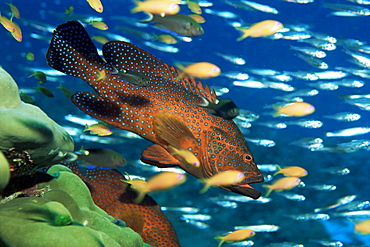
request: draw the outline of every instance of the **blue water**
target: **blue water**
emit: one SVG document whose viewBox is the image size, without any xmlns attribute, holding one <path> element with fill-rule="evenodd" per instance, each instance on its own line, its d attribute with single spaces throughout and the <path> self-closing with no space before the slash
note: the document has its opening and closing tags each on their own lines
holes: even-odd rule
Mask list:
<svg viewBox="0 0 370 247">
<path fill-rule="evenodd" d="M 193 246 L 200 247 L 217 246 L 215 236 L 222 235 L 241 225 L 273 224 L 281 227 L 276 233 L 258 233 L 252 238 L 255 246 L 267 246 L 272 243 L 288 242 L 308 246 L 321 246 L 311 240 L 340 241 L 347 246 L 370 246 L 366 238 L 353 232 L 354 222 L 333 216 L 334 210 L 328 212 L 331 218 L 325 222 L 315 221 L 299 221 L 292 219 L 291 215 L 310 213 L 316 208 L 334 204 L 337 199 L 349 195 L 357 195 L 356 200 L 361 201 L 369 200 L 370 183 L 368 177 L 370 164 L 368 151 L 362 150 L 350 153 L 332 152 L 315 152 L 290 144 L 294 141 L 307 137 L 318 137 L 323 139 L 325 146 L 331 146 L 356 139 L 370 139 L 370 134 L 351 137 L 329 138 L 325 136 L 326 132 L 353 127 L 370 126 L 369 112 L 345 103 L 339 96 L 350 94 L 370 94 L 370 88 L 368 80 L 351 75 L 346 78 L 363 80 L 366 84 L 360 88 L 341 87 L 334 91 L 319 90 L 319 95 L 303 98 L 313 105 L 317 108 L 313 114 L 304 118 L 323 121 L 323 127 L 314 129 L 291 126 L 280 130 L 264 127 L 252 122 L 252 127 L 246 130 L 246 137 L 269 139 L 275 141 L 276 145 L 271 148 L 250 144 L 250 148 L 258 164 L 278 164 L 282 166 L 299 165 L 308 170 L 309 176 L 302 178 L 306 185 L 333 184 L 338 188 L 333 191 L 318 191 L 302 187 L 294 189 L 290 192 L 306 196 L 305 200 L 299 202 L 287 199 L 276 193 L 271 194 L 272 201 L 266 204 L 252 203 L 238 203 L 236 208 L 220 207 L 209 199 L 232 193 L 214 187 L 204 195 L 197 194 L 202 186 L 195 178 L 190 177 L 186 183 L 170 191 L 154 194 L 154 198 L 161 206 L 174 207 L 190 206 L 198 208 L 200 214 L 208 214 L 212 217 L 202 229 L 180 220 L 181 212 L 166 212 L 177 232 L 182 246 L 187 247 Z M 240 34 L 226 22 L 230 20 L 204 13 L 206 23 L 202 24 L 206 34 L 195 38 L 189 43 L 180 41 L 175 45 L 180 51 L 174 54 L 159 51 L 145 46 L 142 38 L 119 30 L 119 26 L 125 26 L 145 32 L 160 34 L 161 32 L 150 27 L 138 28 L 117 19 L 117 17 L 142 18 L 141 14 L 132 15 L 129 10 L 133 7 L 132 1 L 103 0 L 104 12 L 100 14 L 91 9 L 86 1 L 16 1 L 12 2 L 20 9 L 21 19 L 16 21 L 21 27 L 23 34 L 23 42 L 16 42 L 5 29 L 0 28 L 1 45 L 0 54 L 0 64 L 11 74 L 22 90 L 37 86 L 36 79 L 27 77 L 32 73 L 26 68 L 35 67 L 48 68 L 45 57 L 49 42 L 30 37 L 32 33 L 41 35 L 47 39 L 51 39 L 51 33 L 36 29 L 29 24 L 35 22 L 54 27 L 68 20 L 60 18 L 65 8 L 73 4 L 75 13 L 98 17 L 102 17 L 109 27 L 109 32 L 122 35 L 130 39 L 132 43 L 146 50 L 169 64 L 179 61 L 199 62 L 206 61 L 216 64 L 225 72 L 236 71 L 247 73 L 245 69 L 257 68 L 272 69 L 279 71 L 295 71 L 316 72 L 320 71 L 295 56 L 290 46 L 311 46 L 292 40 L 257 38 L 248 38 L 239 42 L 235 41 Z M 356 39 L 366 43 L 370 41 L 370 23 L 367 17 L 340 17 L 331 15 L 332 10 L 323 6 L 324 1 L 317 0 L 309 4 L 298 4 L 281 1 L 265 1 L 259 3 L 268 4 L 279 10 L 277 15 L 255 11 L 248 11 L 230 6 L 222 1 L 209 1 L 214 4 L 209 9 L 228 11 L 238 14 L 241 18 L 232 20 L 253 23 L 268 19 L 280 20 L 286 27 L 290 24 L 309 24 L 309 30 L 334 36 L 338 39 Z M 285 95 L 289 92 L 269 88 L 265 89 L 257 89 L 233 86 L 232 80 L 223 76 L 203 81 L 213 86 L 223 86 L 229 88 L 230 92 L 222 97 L 232 98 L 240 108 L 252 111 L 261 116 L 255 123 L 276 120 L 281 122 L 293 120 L 290 118 L 272 118 L 270 105 L 279 101 L 272 97 Z M 65 75 L 53 81 L 49 80 L 46 85 L 56 96 L 51 99 L 37 92 L 28 93 L 37 100 L 35 104 L 41 108 L 52 118 L 61 125 L 79 127 L 63 119 L 65 115 L 72 114 L 85 117 L 56 87 L 61 83 L 73 92 L 91 90 L 86 83 Z M 116 149 L 128 158 L 129 165 L 121 169 L 132 174 L 150 176 L 154 173 L 137 163 L 141 152 L 149 144 L 146 140 L 126 139 L 119 144 L 102 144 L 84 141 L 75 137 L 76 150 L 82 146 L 93 148 L 99 147 Z M 348 61 L 350 57 L 344 53 L 343 46 L 338 45 L 336 50 L 327 52 L 327 57 L 323 59 L 331 70 L 338 66 L 362 69 Z M 354 122 L 338 122 L 322 116 L 346 111 L 361 114 L 362 118 Z M 243 57 L 246 61 L 245 65 L 235 65 L 214 54 L 215 52 L 228 53 Z M 288 83 L 298 90 L 310 88 L 305 80 L 294 79 Z M 327 168 L 350 169 L 349 175 L 338 175 L 324 172 Z M 8 15 L 8 7 L 3 0 L 0 6 L 1 14 Z M 102 35 L 103 33 L 87 25 L 89 35 Z M 29 61 L 24 57 L 27 52 L 35 53 L 35 61 Z M 253 186 L 266 193 L 259 183 Z M 182 12 L 190 13 L 186 6 L 182 5 Z M 343 0 L 334 3 L 352 4 Z"/>
</svg>

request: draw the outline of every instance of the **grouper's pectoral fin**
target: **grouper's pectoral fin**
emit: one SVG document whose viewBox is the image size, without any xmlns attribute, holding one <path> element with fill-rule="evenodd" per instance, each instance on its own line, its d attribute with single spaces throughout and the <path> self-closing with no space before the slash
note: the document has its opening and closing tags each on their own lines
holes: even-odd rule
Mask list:
<svg viewBox="0 0 370 247">
<path fill-rule="evenodd" d="M 169 153 L 166 149 L 161 146 L 157 144 L 156 144 L 149 146 L 143 150 L 141 160 L 145 163 L 153 165 L 160 167 L 169 167 L 180 166 L 180 162 Z"/>
<path fill-rule="evenodd" d="M 154 121 L 155 133 L 159 141 L 160 142 L 167 146 L 169 145 L 174 147 L 177 149 L 189 149 L 193 150 L 198 148 L 197 140 L 196 139 L 191 131 L 180 118 L 170 113 L 163 112 L 158 114 L 154 117 Z"/>
</svg>

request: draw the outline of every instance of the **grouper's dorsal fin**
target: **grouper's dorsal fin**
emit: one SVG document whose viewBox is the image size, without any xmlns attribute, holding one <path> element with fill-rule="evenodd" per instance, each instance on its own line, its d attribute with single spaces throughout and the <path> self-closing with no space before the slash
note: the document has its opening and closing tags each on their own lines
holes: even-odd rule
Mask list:
<svg viewBox="0 0 370 247">
<path fill-rule="evenodd" d="M 196 81 L 196 79 L 192 77 L 185 75 L 181 76 L 181 79 L 177 79 L 182 74 L 181 71 L 173 66 L 169 66 L 169 70 L 170 70 L 173 77 L 174 82 L 178 83 L 183 87 L 192 92 L 208 100 L 208 101 L 214 103 L 217 98 L 215 91 L 209 88 L 208 84 L 203 84 L 200 80 Z"/>
</svg>

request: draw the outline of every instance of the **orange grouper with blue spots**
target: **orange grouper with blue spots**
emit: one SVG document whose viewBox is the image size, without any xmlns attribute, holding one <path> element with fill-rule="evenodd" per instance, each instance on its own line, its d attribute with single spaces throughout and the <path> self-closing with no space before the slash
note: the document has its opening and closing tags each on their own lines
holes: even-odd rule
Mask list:
<svg viewBox="0 0 370 247">
<path fill-rule="evenodd" d="M 217 98 L 214 92 L 193 78 L 186 76 L 178 80 L 181 72 L 173 67 L 168 65 L 149 53 L 129 43 L 117 41 L 108 42 L 102 47 L 104 60 L 98 55 L 96 47 L 86 31 L 78 21 L 71 21 L 58 26 L 53 35 L 47 55 L 48 64 L 53 68 L 72 76 L 85 80 L 97 93 L 79 92 L 73 95 L 72 100 L 80 109 L 91 116 L 117 128 L 131 131 L 154 143 L 144 150 L 141 158 L 143 162 L 162 167 L 179 166 L 189 173 L 198 178 L 209 178 L 223 171 L 232 170 L 242 171 L 246 178 L 238 184 L 221 187 L 227 190 L 254 198 L 258 198 L 261 193 L 249 184 L 263 181 L 263 177 L 256 165 L 243 135 L 234 122 L 212 114 L 213 110 L 200 106 L 204 98 L 213 103 Z M 149 78 L 149 86 L 139 87 L 123 80 L 115 72 L 127 70 L 139 72 Z M 194 154 L 200 162 L 200 166 L 194 166 L 178 159 L 172 155 L 171 146 L 179 150 L 188 150 Z M 101 73 L 105 74 L 104 80 L 96 80 Z"/>
</svg>

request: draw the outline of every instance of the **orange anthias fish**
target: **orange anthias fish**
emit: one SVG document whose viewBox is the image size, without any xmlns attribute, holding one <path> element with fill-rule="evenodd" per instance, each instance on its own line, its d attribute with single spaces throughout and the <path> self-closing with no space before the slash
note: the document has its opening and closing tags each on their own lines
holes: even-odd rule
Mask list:
<svg viewBox="0 0 370 247">
<path fill-rule="evenodd" d="M 172 66 L 168 65 L 149 53 L 129 43 L 118 41 L 108 42 L 103 47 L 103 53 L 105 61 L 98 55 L 96 47 L 86 31 L 78 21 L 71 21 L 56 27 L 47 55 L 48 64 L 53 68 L 75 77 L 85 80 L 98 93 L 80 92 L 73 95 L 72 100 L 79 108 L 88 114 L 114 127 L 133 132 L 154 143 L 143 151 L 141 158 L 143 162 L 162 167 L 179 166 L 189 173 L 198 178 L 209 178 L 223 171 L 234 170 L 242 172 L 245 176 L 244 180 L 237 184 L 221 187 L 227 190 L 254 198 L 258 198 L 261 194 L 249 184 L 263 181 L 263 177 L 256 165 L 243 135 L 234 122 L 212 114 L 210 109 L 199 106 L 206 99 L 213 103 L 217 98 L 215 92 L 193 78 L 185 76 L 180 80 L 176 80 L 181 72 Z M 114 74 L 115 68 L 119 70 L 129 69 L 143 74 L 149 78 L 151 84 L 146 87 L 137 87 L 120 79 L 120 77 Z M 200 163 L 199 167 L 181 161 L 172 155 L 169 146 L 173 147 L 179 150 L 188 150 L 196 156 Z M 94 71 L 107 71 L 107 77 L 105 81 L 97 80 Z M 75 40 L 76 35 L 81 38 Z"/>
<path fill-rule="evenodd" d="M 275 33 L 284 28 L 282 23 L 278 21 L 272 20 L 266 20 L 254 24 L 248 28 L 240 27 L 236 28 L 239 30 L 244 34 L 236 40 L 240 41 L 248 37 L 262 37 L 269 36 Z"/>
</svg>

